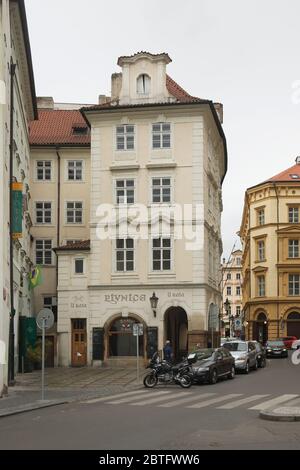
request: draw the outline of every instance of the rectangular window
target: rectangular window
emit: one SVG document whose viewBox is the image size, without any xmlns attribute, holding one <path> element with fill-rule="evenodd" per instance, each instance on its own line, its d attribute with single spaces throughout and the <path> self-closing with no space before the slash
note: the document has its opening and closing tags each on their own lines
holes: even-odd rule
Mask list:
<svg viewBox="0 0 300 470">
<path fill-rule="evenodd" d="M 75 160 L 71 161 L 68 161 L 68 180 L 71 181 L 82 181 L 83 179 L 83 161 L 81 160 Z"/>
<path fill-rule="evenodd" d="M 152 125 L 152 145 L 153 149 L 163 149 L 170 148 L 171 146 L 171 127 L 170 123 L 157 123 Z"/>
<path fill-rule="evenodd" d="M 242 274 L 238 273 L 236 275 L 236 280 L 241 280 L 241 275 Z"/>
<path fill-rule="evenodd" d="M 116 131 L 116 146 L 117 150 L 134 150 L 135 144 L 135 134 L 134 130 L 135 130 L 133 125 L 120 125 L 122 126 L 117 126 Z"/>
<path fill-rule="evenodd" d="M 237 258 L 236 259 L 236 264 L 237 266 L 241 266 L 241 258 L 239 257 Z"/>
<path fill-rule="evenodd" d="M 236 308 L 236 316 L 240 316 L 241 312 L 241 308 L 242 307 L 238 306 Z"/>
<path fill-rule="evenodd" d="M 260 261 L 264 261 L 265 259 L 265 242 L 261 240 L 257 242 L 257 246 L 258 260 Z"/>
<path fill-rule="evenodd" d="M 228 273 L 227 276 L 227 280 L 231 280 L 231 273 Z"/>
<path fill-rule="evenodd" d="M 42 181 L 50 181 L 51 179 L 52 162 L 50 161 L 37 161 L 36 164 L 36 176 L 37 180 Z"/>
<path fill-rule="evenodd" d="M 227 296 L 231 296 L 232 294 L 232 288 L 231 287 L 227 287 Z"/>
<path fill-rule="evenodd" d="M 299 223 L 299 208 L 297 207 L 289 207 L 288 214 L 289 219 L 289 223 Z"/>
<path fill-rule="evenodd" d="M 265 296 L 265 276 L 258 276 L 258 296 L 261 297 Z"/>
<path fill-rule="evenodd" d="M 170 203 L 171 201 L 171 178 L 153 178 L 152 181 L 152 203 Z"/>
<path fill-rule="evenodd" d="M 152 265 L 153 271 L 167 271 L 171 270 L 171 238 L 164 238 L 156 238 L 152 240 Z"/>
<path fill-rule="evenodd" d="M 75 202 L 67 202 L 66 205 L 66 220 L 68 224 L 82 224 L 83 222 L 83 203 L 78 201 L 73 201 Z"/>
<path fill-rule="evenodd" d="M 118 180 L 117 179 L 115 188 L 116 194 L 116 204 L 134 204 L 135 200 L 135 181 L 132 179 L 126 179 L 122 180 Z"/>
<path fill-rule="evenodd" d="M 52 240 L 36 240 L 36 264 L 39 265 L 51 265 L 52 263 Z"/>
<path fill-rule="evenodd" d="M 241 289 L 238 285 L 238 287 L 236 287 L 236 295 L 239 296 L 241 295 Z"/>
<path fill-rule="evenodd" d="M 299 241 L 298 239 L 296 240 L 289 240 L 288 245 L 288 257 L 291 258 L 299 258 Z"/>
<path fill-rule="evenodd" d="M 75 267 L 75 274 L 83 274 L 84 272 L 84 260 L 82 259 L 75 259 L 75 263 L 74 261 Z"/>
<path fill-rule="evenodd" d="M 257 212 L 258 225 L 260 225 L 260 226 L 265 224 L 265 210 L 263 209 L 259 209 Z"/>
<path fill-rule="evenodd" d="M 42 201 L 44 202 L 37 202 L 35 203 L 36 217 L 36 224 L 51 224 L 52 222 L 52 203 L 50 202 L 46 202 Z"/>
<path fill-rule="evenodd" d="M 45 296 L 43 300 L 43 307 L 49 309 L 53 311 L 55 322 L 57 322 L 57 297 L 55 296 Z"/>
<path fill-rule="evenodd" d="M 134 271 L 134 240 L 130 238 L 124 239 L 116 239 L 116 272 L 130 272 Z"/>
<path fill-rule="evenodd" d="M 300 292 L 300 275 L 299 275 L 291 274 L 293 275 L 289 275 L 289 295 L 294 296 L 299 296 Z"/>
</svg>

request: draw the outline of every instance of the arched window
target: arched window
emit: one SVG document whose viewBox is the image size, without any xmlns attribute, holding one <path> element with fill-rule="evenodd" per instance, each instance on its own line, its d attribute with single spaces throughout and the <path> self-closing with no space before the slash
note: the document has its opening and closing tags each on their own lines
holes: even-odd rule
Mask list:
<svg viewBox="0 0 300 470">
<path fill-rule="evenodd" d="M 258 323 L 259 322 L 263 322 L 267 321 L 267 317 L 266 317 L 265 313 L 261 312 L 261 314 L 260 312 L 257 318 Z"/>
<path fill-rule="evenodd" d="M 300 320 L 300 313 L 296 312 L 293 312 L 289 314 L 287 318 L 289 320 Z"/>
<path fill-rule="evenodd" d="M 137 93 L 145 95 L 150 93 L 150 89 L 151 81 L 150 77 L 146 74 L 141 74 L 137 79 Z"/>
<path fill-rule="evenodd" d="M 128 356 L 135 356 L 137 352 L 136 338 L 133 334 L 133 325 L 140 322 L 136 320 L 131 318 L 118 318 L 110 325 L 109 334 L 109 357 Z M 139 355 L 143 357 L 143 336 L 139 336 Z"/>
</svg>

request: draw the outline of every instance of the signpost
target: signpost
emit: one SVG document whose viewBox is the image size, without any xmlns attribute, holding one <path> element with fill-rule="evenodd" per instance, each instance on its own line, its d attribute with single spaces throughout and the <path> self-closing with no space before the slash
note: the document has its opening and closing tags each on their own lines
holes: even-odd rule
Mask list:
<svg viewBox="0 0 300 470">
<path fill-rule="evenodd" d="M 211 304 L 209 311 L 208 322 L 208 329 L 211 329 L 212 343 L 212 349 L 214 346 L 214 331 L 216 331 L 218 327 L 219 316 L 218 315 L 218 306 L 216 305 Z"/>
<path fill-rule="evenodd" d="M 42 331 L 42 401 L 44 401 L 45 397 L 45 329 L 49 329 L 53 326 L 54 322 L 54 316 L 52 310 L 44 308 L 38 314 L 36 320 L 37 325 Z"/>
<path fill-rule="evenodd" d="M 143 330 L 143 324 L 140 324 L 137 323 L 133 324 L 133 336 L 136 336 L 137 354 L 137 382 L 139 382 L 139 338 L 141 335 L 142 337 L 144 333 Z"/>
</svg>

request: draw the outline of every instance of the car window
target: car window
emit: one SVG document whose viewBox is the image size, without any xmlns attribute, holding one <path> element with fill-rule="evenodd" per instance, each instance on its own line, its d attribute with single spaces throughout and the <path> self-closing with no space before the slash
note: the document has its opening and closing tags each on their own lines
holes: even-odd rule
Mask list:
<svg viewBox="0 0 300 470">
<path fill-rule="evenodd" d="M 247 351 L 247 343 L 239 342 L 228 342 L 223 345 L 223 347 L 230 351 Z"/>
</svg>

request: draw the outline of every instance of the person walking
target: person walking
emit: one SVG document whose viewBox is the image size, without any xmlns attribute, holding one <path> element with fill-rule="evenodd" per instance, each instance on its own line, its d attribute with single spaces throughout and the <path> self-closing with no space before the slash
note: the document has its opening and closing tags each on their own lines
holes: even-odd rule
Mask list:
<svg viewBox="0 0 300 470">
<path fill-rule="evenodd" d="M 171 346 L 171 342 L 168 340 L 167 340 L 163 349 L 164 356 L 164 360 L 171 362 L 173 357 L 173 351 Z"/>
</svg>

